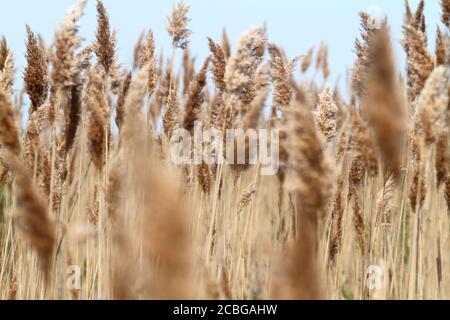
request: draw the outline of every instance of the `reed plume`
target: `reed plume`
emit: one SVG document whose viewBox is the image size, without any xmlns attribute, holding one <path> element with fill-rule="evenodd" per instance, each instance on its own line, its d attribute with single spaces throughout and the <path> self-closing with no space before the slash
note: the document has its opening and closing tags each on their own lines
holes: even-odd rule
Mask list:
<svg viewBox="0 0 450 320">
<path fill-rule="evenodd" d="M 150 96 L 156 87 L 158 77 L 157 74 L 157 68 L 155 56 L 155 46 L 153 32 L 149 31 L 147 35 L 144 47 L 141 53 L 141 66 L 148 66 L 147 91 Z"/>
<path fill-rule="evenodd" d="M 133 73 L 129 72 L 124 79 L 122 83 L 121 90 L 118 97 L 117 101 L 116 110 L 116 116 L 115 121 L 118 128 L 121 129 L 124 121 L 125 113 L 124 106 L 125 108 L 125 101 L 127 97 L 130 87 L 132 80 L 132 74 Z"/>
<path fill-rule="evenodd" d="M 14 82 L 15 74 L 14 59 L 12 53 L 8 53 L 5 60 L 3 64 L 3 68 L 0 69 L 0 89 L 4 90 L 7 94 L 11 96 L 14 92 Z"/>
<path fill-rule="evenodd" d="M 4 90 L 0 89 L 0 139 L 1 145 L 13 154 L 18 157 L 21 152 L 21 148 L 19 130 L 18 124 L 15 118 L 14 107 L 7 94 Z"/>
<path fill-rule="evenodd" d="M 212 62 L 211 70 L 213 74 L 213 81 L 216 86 L 220 91 L 224 91 L 226 87 L 224 79 L 225 71 L 227 62 L 225 54 L 223 50 L 220 45 L 216 44 L 211 38 L 208 38 L 209 46 L 212 56 L 211 62 Z"/>
<path fill-rule="evenodd" d="M 34 112 L 44 103 L 47 98 L 48 90 L 49 86 L 48 81 L 48 71 L 47 58 L 45 52 L 38 42 L 38 38 L 32 31 L 28 25 L 27 28 L 27 42 L 26 46 L 27 50 L 26 55 L 27 63 L 24 74 L 24 80 L 27 92 L 30 98 L 31 102 L 30 112 Z"/>
<path fill-rule="evenodd" d="M 52 64 L 51 77 L 52 87 L 68 88 L 76 84 L 80 61 L 75 58 L 75 52 L 79 47 L 83 39 L 78 35 L 79 27 L 78 22 L 83 15 L 87 0 L 80 0 L 77 5 L 72 8 L 63 19 L 63 21 L 55 33 L 55 38 L 49 58 Z"/>
<path fill-rule="evenodd" d="M 405 130 L 405 110 L 402 97 L 399 92 L 391 45 L 390 38 L 387 26 L 378 31 L 370 43 L 370 49 L 371 55 L 374 59 L 370 70 L 367 93 L 363 98 L 363 107 L 369 118 L 369 122 L 373 127 L 376 139 L 384 164 L 385 170 L 393 172 L 395 176 L 399 175 L 402 162 L 402 146 L 404 142 L 402 140 Z"/>
<path fill-rule="evenodd" d="M 317 117 L 317 123 L 321 131 L 327 140 L 327 142 L 332 141 L 337 134 L 337 118 L 338 108 L 336 104 L 333 99 L 333 94 L 329 87 L 325 87 L 319 98 L 319 101 Z"/>
<path fill-rule="evenodd" d="M 429 75 L 433 72 L 434 64 L 433 58 L 427 48 L 427 42 L 426 35 L 419 26 L 422 15 L 420 7 L 419 6 L 415 17 L 406 16 L 403 28 L 404 37 L 403 40 L 403 46 L 407 55 L 407 75 L 408 93 L 409 101 L 413 102 L 421 92 Z"/>
<path fill-rule="evenodd" d="M 201 104 L 203 103 L 204 98 L 202 94 L 203 89 L 206 85 L 206 80 L 207 72 L 209 64 L 209 58 L 207 58 L 204 63 L 201 69 L 197 75 L 189 90 L 189 91 L 185 106 L 184 108 L 185 112 L 183 123 L 183 127 L 187 130 L 192 131 L 194 127 L 194 123 L 198 118 L 200 111 Z"/>
<path fill-rule="evenodd" d="M 89 84 L 87 88 L 85 105 L 89 115 L 88 122 L 88 132 L 89 150 L 91 158 L 96 168 L 101 171 L 104 165 L 106 158 L 106 151 L 107 135 L 109 135 L 109 103 L 104 94 L 104 82 L 102 77 L 102 73 L 99 68 L 93 67 L 89 70 Z"/>
<path fill-rule="evenodd" d="M 172 38 L 172 42 L 173 48 L 180 48 L 184 50 L 188 46 L 189 42 L 189 37 L 192 33 L 187 27 L 190 20 L 187 16 L 187 14 L 190 8 L 188 4 L 182 2 L 175 6 L 174 5 L 171 16 L 167 20 L 167 30 L 169 34 Z"/>
<path fill-rule="evenodd" d="M 448 93 L 449 73 L 448 68 L 444 66 L 438 66 L 433 72 L 428 79 L 422 92 L 417 101 L 417 107 L 416 120 L 420 133 L 422 134 L 426 144 L 430 144 L 436 141 L 439 133 L 447 127 L 446 118 L 447 108 L 449 101 Z"/>
<path fill-rule="evenodd" d="M 98 61 L 104 68 L 108 75 L 114 62 L 115 50 L 115 41 L 112 35 L 110 28 L 110 24 L 108 14 L 104 5 L 101 0 L 97 0 L 97 19 L 98 23 L 97 27 L 96 36 L 95 46 L 94 50 L 97 56 Z"/>
</svg>

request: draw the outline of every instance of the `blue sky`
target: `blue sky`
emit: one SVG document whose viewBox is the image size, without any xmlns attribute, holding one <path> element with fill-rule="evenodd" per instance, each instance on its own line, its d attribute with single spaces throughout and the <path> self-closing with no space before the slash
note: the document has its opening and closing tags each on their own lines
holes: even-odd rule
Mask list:
<svg viewBox="0 0 450 320">
<path fill-rule="evenodd" d="M 226 27 L 235 47 L 239 38 L 249 27 L 266 23 L 268 27 L 269 40 L 283 47 L 290 56 L 305 53 L 310 46 L 317 46 L 322 40 L 329 45 L 329 60 L 332 73 L 330 81 L 333 82 L 339 75 L 344 81 L 346 71 L 352 64 L 355 57 L 353 50 L 353 42 L 359 31 L 358 12 L 377 5 L 389 18 L 400 66 L 404 64 L 404 55 L 399 45 L 404 9 L 403 0 L 256 0 L 190 0 L 191 10 L 189 15 L 192 20 L 189 26 L 193 32 L 191 39 L 192 50 L 201 61 L 208 53 L 206 36 L 217 40 L 221 38 L 222 27 Z M 164 0 L 103 0 L 109 13 L 112 27 L 118 30 L 118 55 L 120 62 L 126 65 L 131 65 L 134 44 L 139 33 L 144 29 L 150 28 L 154 31 L 158 47 L 170 53 L 170 40 L 165 29 L 166 19 L 176 1 Z M 13 0 L 2 3 L 2 17 L 0 21 L 0 34 L 5 35 L 15 55 L 19 77 L 24 67 L 25 33 L 25 23 L 29 24 L 33 30 L 39 32 L 48 44 L 53 38 L 53 32 L 67 10 L 77 0 Z M 96 22 L 95 1 L 89 0 L 86 14 L 81 21 L 81 33 L 89 42 L 94 38 Z M 439 0 L 426 0 L 426 14 L 430 37 L 430 46 L 434 46 L 434 34 L 440 13 Z M 420 0 L 409 0 L 411 6 L 415 8 Z"/>
</svg>

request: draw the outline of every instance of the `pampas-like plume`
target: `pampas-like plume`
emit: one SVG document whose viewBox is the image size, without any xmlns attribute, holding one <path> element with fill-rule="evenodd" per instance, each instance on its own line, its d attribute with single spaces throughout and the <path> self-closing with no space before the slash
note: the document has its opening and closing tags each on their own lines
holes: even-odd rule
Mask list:
<svg viewBox="0 0 450 320">
<path fill-rule="evenodd" d="M 298 238 L 293 246 L 290 258 L 286 263 L 285 275 L 288 280 L 283 289 L 285 293 L 280 295 L 284 298 L 295 299 L 318 299 L 322 296 L 319 272 L 317 265 L 317 251 L 316 240 L 319 233 L 321 221 L 329 198 L 333 193 L 332 180 L 332 170 L 329 162 L 324 152 L 324 142 L 315 127 L 315 123 L 312 113 L 306 108 L 299 106 L 294 106 L 290 112 L 292 124 L 290 156 L 293 172 L 296 178 L 297 208 L 297 218 L 299 222 Z"/>
<path fill-rule="evenodd" d="M 388 28 L 387 26 L 377 31 L 370 44 L 370 50 L 373 61 L 369 75 L 367 93 L 363 98 L 363 107 L 369 118 L 369 122 L 373 127 L 378 145 L 387 171 L 392 171 L 396 176 L 400 173 L 400 169 L 402 162 L 402 149 L 403 143 L 402 139 L 405 131 L 405 110 L 402 97 L 399 90 Z"/>
<path fill-rule="evenodd" d="M 50 55 L 50 60 L 52 63 L 52 67 L 51 76 L 52 86 L 67 88 L 75 84 L 77 79 L 76 79 L 79 72 L 79 61 L 75 57 L 75 52 L 79 47 L 83 39 L 77 35 L 79 30 L 78 21 L 83 15 L 87 0 L 82 0 L 68 12 L 59 28 L 55 33 L 55 39 L 52 52 Z"/>
<path fill-rule="evenodd" d="M 209 46 L 210 50 L 212 54 L 212 62 L 211 71 L 212 69 L 214 83 L 219 90 L 224 91 L 226 87 L 224 80 L 226 65 L 227 61 L 223 49 L 210 38 L 208 38 Z"/>
<path fill-rule="evenodd" d="M 105 162 L 105 157 L 107 137 L 109 133 L 109 104 L 107 99 L 104 94 L 104 80 L 102 77 L 102 73 L 99 68 L 93 66 L 89 72 L 89 83 L 87 87 L 85 106 L 89 114 L 88 121 L 88 132 L 89 150 L 92 161 L 98 170 L 101 171 Z"/>
<path fill-rule="evenodd" d="M 14 78 L 15 74 L 14 61 L 12 53 L 9 53 L 6 58 L 4 62 L 3 68 L 0 69 L 0 89 L 4 90 L 7 94 L 11 96 L 14 92 L 13 85 L 14 87 Z"/>
<path fill-rule="evenodd" d="M 262 60 L 266 45 L 265 28 L 252 28 L 240 39 L 237 51 L 230 59 L 226 67 L 225 74 L 225 82 L 227 91 L 231 96 L 232 100 L 231 103 L 234 113 L 238 111 L 236 106 L 240 101 L 251 102 L 249 95 L 253 96 L 252 88 L 256 71 Z"/>
<path fill-rule="evenodd" d="M 337 116 L 338 108 L 336 104 L 333 99 L 333 93 L 327 85 L 322 92 L 319 97 L 319 101 L 317 119 L 317 123 L 321 131 L 329 143 L 336 136 L 337 132 Z"/>
<path fill-rule="evenodd" d="M 94 50 L 97 56 L 99 62 L 104 68 L 107 75 L 112 67 L 114 61 L 115 51 L 115 41 L 111 33 L 109 19 L 107 12 L 101 0 L 97 0 L 98 25 L 97 26 L 95 48 Z"/>
<path fill-rule="evenodd" d="M 310 48 L 306 54 L 301 60 L 301 71 L 302 73 L 306 73 L 310 67 L 312 63 L 314 52 L 314 48 Z"/>
<path fill-rule="evenodd" d="M 343 175 L 341 174 L 337 180 L 337 187 L 333 204 L 331 218 L 332 223 L 331 230 L 331 236 L 329 248 L 329 257 L 330 261 L 334 261 L 336 257 L 339 253 L 341 249 L 342 239 L 342 222 L 344 211 L 343 194 L 344 188 L 344 184 Z"/>
<path fill-rule="evenodd" d="M 183 127 L 187 130 L 191 131 L 194 127 L 194 123 L 197 119 L 200 112 L 200 107 L 203 102 L 202 92 L 206 84 L 206 78 L 209 62 L 209 58 L 207 58 L 204 63 L 200 71 L 191 85 L 185 106 L 185 114 L 183 122 Z"/>
<path fill-rule="evenodd" d="M 290 82 L 297 58 L 295 58 L 290 62 L 288 62 L 279 48 L 272 44 L 269 44 L 269 52 L 271 56 L 271 77 L 274 84 L 274 109 L 289 105 L 291 101 L 292 97 L 292 91 L 290 86 Z"/>
<path fill-rule="evenodd" d="M 351 108 L 350 113 L 350 117 L 351 127 L 349 145 L 350 149 L 353 150 L 362 161 L 365 169 L 371 177 L 376 177 L 378 173 L 378 163 L 377 152 L 367 124 L 365 122 L 354 108 Z"/>
<path fill-rule="evenodd" d="M 8 56 L 10 53 L 6 39 L 3 35 L 0 41 L 0 71 L 2 71 L 5 65 L 6 60 Z"/>
<path fill-rule="evenodd" d="M 448 94 L 449 72 L 447 66 L 438 66 L 433 72 L 428 79 L 422 92 L 417 101 L 417 106 L 416 119 L 420 133 L 423 134 L 423 138 L 427 144 L 435 142 L 440 131 L 446 129 L 446 113 L 449 99 Z"/>
<path fill-rule="evenodd" d="M 125 109 L 124 111 L 126 97 L 127 97 L 129 89 L 131 84 L 132 78 L 132 74 L 130 71 L 126 76 L 122 83 L 121 90 L 118 97 L 116 108 L 116 116 L 115 121 L 118 128 L 121 129 L 122 127 L 125 115 Z"/>
<path fill-rule="evenodd" d="M 148 66 L 148 70 L 147 89 L 148 94 L 152 94 L 157 82 L 158 77 L 157 74 L 157 68 L 155 56 L 155 46 L 153 32 L 149 31 L 146 38 L 145 45 L 142 51 L 141 56 L 141 66 Z"/>
<path fill-rule="evenodd" d="M 185 49 L 189 43 L 189 39 L 188 39 L 192 32 L 187 28 L 187 26 L 190 20 L 187 16 L 187 14 L 190 8 L 188 4 L 182 2 L 175 6 L 174 5 L 171 16 L 167 20 L 167 30 L 169 34 L 172 38 L 172 44 L 174 48 L 178 48 Z"/>
<path fill-rule="evenodd" d="M 27 92 L 31 101 L 30 113 L 36 111 L 45 101 L 47 97 L 49 85 L 48 82 L 48 73 L 47 58 L 43 49 L 39 43 L 36 35 L 32 31 L 28 25 L 27 28 L 27 50 L 26 54 L 27 64 L 24 74 L 24 80 Z"/>
<path fill-rule="evenodd" d="M 163 118 L 163 126 L 164 132 L 167 138 L 171 138 L 173 133 L 177 128 L 179 124 L 179 118 L 180 106 L 178 98 L 178 94 L 176 89 L 172 88 L 169 94 L 166 105 L 166 109 Z"/>
<path fill-rule="evenodd" d="M 391 218 L 391 214 L 393 209 L 393 203 L 392 203 L 394 195 L 395 185 L 395 181 L 392 176 L 385 182 L 383 189 L 379 192 L 377 200 L 376 205 L 377 220 L 383 219 L 385 222 L 389 222 Z"/>
<path fill-rule="evenodd" d="M 450 161 L 450 151 L 448 143 L 448 131 L 443 131 L 439 136 L 436 145 L 436 157 L 435 161 L 436 179 L 436 183 L 438 188 L 444 183 L 448 174 L 448 168 Z"/>
<path fill-rule="evenodd" d="M 441 21 L 446 25 L 449 30 L 450 28 L 450 0 L 441 0 L 442 14 Z"/>
<path fill-rule="evenodd" d="M 45 276 L 46 280 L 49 280 L 52 262 L 53 253 L 55 241 L 55 232 L 53 224 L 48 215 L 46 205 L 39 196 L 29 172 L 26 168 L 22 166 L 18 160 L 12 156 L 7 156 L 6 161 L 9 167 L 15 172 L 16 180 L 16 201 L 18 208 L 18 214 L 14 217 L 18 227 L 24 236 L 30 243 L 37 252 L 42 270 Z"/>
<path fill-rule="evenodd" d="M 318 51 L 317 56 L 316 66 L 317 70 L 321 70 L 324 78 L 325 80 L 329 78 L 330 73 L 328 61 L 328 47 L 325 43 L 321 43 L 321 44 Z"/>
<path fill-rule="evenodd" d="M 427 48 L 427 43 L 426 36 L 422 30 L 416 26 L 417 13 L 420 17 L 420 10 L 417 11 L 416 17 L 412 18 L 407 15 L 405 18 L 405 23 L 403 27 L 403 32 L 404 36 L 403 41 L 403 46 L 407 54 L 408 96 L 412 103 L 422 90 L 428 77 L 433 70 L 434 66 L 433 58 Z"/>
<path fill-rule="evenodd" d="M 370 16 L 364 12 L 359 12 L 360 19 L 361 37 L 362 41 L 358 39 L 355 40 L 355 50 L 357 58 L 352 69 L 352 80 L 351 78 L 353 92 L 359 97 L 365 94 L 367 83 L 367 78 L 372 59 L 370 55 L 369 44 L 372 40 L 374 34 L 377 30 L 370 26 Z"/>
<path fill-rule="evenodd" d="M 436 66 L 443 65 L 445 65 L 447 60 L 446 40 L 443 35 L 439 27 L 437 27 L 436 36 L 435 57 L 436 55 Z"/>
<path fill-rule="evenodd" d="M 21 148 L 20 141 L 18 124 L 15 118 L 14 109 L 13 105 L 8 97 L 7 93 L 0 89 L 0 141 L 3 146 L 7 148 L 10 152 L 16 156 L 20 155 Z"/>
</svg>

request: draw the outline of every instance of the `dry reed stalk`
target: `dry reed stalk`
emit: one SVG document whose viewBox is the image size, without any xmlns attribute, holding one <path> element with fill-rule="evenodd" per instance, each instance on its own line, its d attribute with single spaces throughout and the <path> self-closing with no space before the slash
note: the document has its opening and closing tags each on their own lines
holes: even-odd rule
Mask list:
<svg viewBox="0 0 450 320">
<path fill-rule="evenodd" d="M 355 230 L 360 251 L 364 257 L 365 251 L 365 229 L 364 214 L 361 207 L 361 187 L 363 182 L 364 176 L 364 170 L 363 163 L 360 157 L 356 157 L 352 162 L 350 168 L 348 181 L 349 187 L 347 199 L 349 203 L 353 199 L 353 207 L 352 205 L 353 213 L 353 225 Z"/>
<path fill-rule="evenodd" d="M 40 262 L 41 268 L 47 282 L 51 275 L 52 263 L 55 241 L 55 231 L 53 223 L 48 215 L 46 205 L 39 196 L 28 170 L 13 156 L 6 156 L 6 161 L 8 165 L 15 173 L 15 182 L 16 186 L 15 193 L 18 209 L 14 219 L 18 228 L 36 251 Z"/>
<path fill-rule="evenodd" d="M 182 2 L 173 7 L 172 13 L 167 22 L 167 30 L 169 34 L 172 38 L 172 42 L 173 48 L 178 48 L 185 49 L 189 43 L 189 39 L 188 39 L 192 32 L 187 28 L 187 26 L 190 20 L 187 16 L 187 14 L 190 8 L 188 4 Z"/>
<path fill-rule="evenodd" d="M 391 171 L 397 178 L 400 173 L 402 162 L 402 151 L 403 143 L 402 138 L 404 135 L 406 125 L 405 120 L 405 110 L 402 97 L 399 92 L 389 32 L 387 26 L 377 31 L 370 44 L 370 50 L 373 61 L 369 75 L 367 93 L 363 98 L 363 103 L 364 111 L 368 114 L 369 122 L 373 128 L 378 146 L 384 163 L 384 167 L 389 176 Z"/>
<path fill-rule="evenodd" d="M 45 52 L 39 44 L 37 37 L 27 25 L 27 51 L 26 55 L 27 63 L 24 74 L 24 80 L 27 92 L 31 101 L 30 113 L 35 111 L 44 103 L 47 98 L 48 90 L 49 86 L 48 81 L 48 72 L 47 59 Z"/>
<path fill-rule="evenodd" d="M 114 61 L 115 51 L 115 41 L 111 33 L 109 19 L 108 14 L 104 5 L 101 0 L 97 0 L 97 17 L 98 21 L 94 51 L 96 53 L 98 61 L 103 67 L 107 76 L 110 71 Z"/>
<path fill-rule="evenodd" d="M 312 113 L 305 108 L 297 105 L 293 106 L 290 120 L 293 127 L 291 134 L 290 159 L 296 181 L 295 185 L 297 198 L 297 205 L 296 212 L 299 225 L 298 237 L 290 252 L 290 256 L 285 265 L 285 275 L 287 282 L 282 289 L 284 292 L 279 294 L 284 298 L 295 299 L 318 299 L 322 297 L 320 278 L 320 271 L 318 267 L 317 240 L 319 236 L 320 226 L 329 197 L 333 194 L 332 181 L 332 172 L 330 164 L 324 151 L 324 142 L 316 129 Z"/>
<path fill-rule="evenodd" d="M 7 93 L 0 89 L 0 139 L 1 145 L 13 154 L 18 157 L 21 152 L 21 148 L 19 132 L 18 124 L 15 118 L 14 108 L 12 103 L 8 97 Z"/>
</svg>

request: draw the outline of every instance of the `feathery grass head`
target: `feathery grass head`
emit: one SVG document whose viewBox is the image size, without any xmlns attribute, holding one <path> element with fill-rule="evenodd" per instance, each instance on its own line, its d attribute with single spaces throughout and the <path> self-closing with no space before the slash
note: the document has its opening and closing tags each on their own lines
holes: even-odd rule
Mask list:
<svg viewBox="0 0 450 320">
<path fill-rule="evenodd" d="M 450 30 L 450 0 L 441 0 L 442 14 L 441 20 L 444 25 Z"/>
<path fill-rule="evenodd" d="M 0 88 L 0 141 L 2 146 L 4 147 L 16 156 L 20 155 L 21 148 L 18 124 L 15 118 L 14 110 L 13 105 L 10 100 L 6 92 Z"/>
<path fill-rule="evenodd" d="M 396 176 L 400 173 L 400 169 L 402 162 L 402 147 L 404 143 L 402 140 L 406 129 L 405 118 L 405 109 L 402 96 L 399 91 L 389 32 L 387 26 L 377 31 L 369 44 L 370 53 L 373 59 L 369 74 L 367 92 L 363 97 L 363 110 L 367 113 L 369 121 L 374 130 L 377 143 L 379 147 L 385 168 L 388 172 L 392 172 Z"/>
<path fill-rule="evenodd" d="M 157 72 L 157 68 L 155 56 L 155 46 L 153 32 L 150 30 L 147 35 L 144 47 L 141 53 L 141 66 L 148 66 L 147 92 L 150 94 L 153 92 L 156 86 L 158 78 Z"/>
<path fill-rule="evenodd" d="M 14 64 L 14 59 L 12 53 L 9 53 L 6 58 L 4 62 L 3 68 L 0 69 L 0 89 L 3 89 L 7 94 L 12 95 L 14 92 L 13 86 L 14 86 L 15 69 Z"/>
<path fill-rule="evenodd" d="M 108 74 L 113 64 L 115 55 L 115 40 L 112 35 L 110 28 L 110 24 L 108 14 L 104 5 L 101 0 L 97 0 L 97 15 L 98 22 L 96 34 L 95 51 L 99 62 L 104 68 L 107 74 Z"/>
<path fill-rule="evenodd" d="M 319 100 L 317 119 L 317 123 L 320 129 L 327 140 L 329 142 L 336 136 L 337 132 L 337 116 L 338 108 L 333 98 L 333 93 L 330 88 L 326 86 L 323 91 L 320 95 Z"/>
<path fill-rule="evenodd" d="M 174 48 L 186 49 L 189 42 L 189 39 L 188 39 L 192 32 L 187 28 L 187 26 L 190 20 L 187 16 L 187 14 L 190 8 L 188 4 L 182 2 L 175 6 L 174 5 L 171 16 L 167 18 L 167 30 L 172 38 L 172 44 Z"/>
<path fill-rule="evenodd" d="M 427 40 L 426 35 L 422 29 L 418 25 L 417 20 L 422 19 L 423 9 L 421 14 L 420 5 L 416 13 L 415 17 L 411 17 L 407 14 L 403 28 L 404 37 L 402 43 L 407 55 L 408 94 L 409 100 L 412 102 L 418 97 L 423 88 L 428 77 L 431 73 L 434 67 L 434 60 L 427 48 Z"/>
<path fill-rule="evenodd" d="M 289 105 L 291 101 L 292 97 L 292 90 L 290 86 L 290 82 L 297 60 L 296 56 L 292 61 L 288 62 L 285 57 L 281 50 L 273 44 L 269 44 L 269 52 L 271 56 L 271 70 L 270 74 L 274 85 L 274 103 L 276 107 L 280 107 Z"/>
<path fill-rule="evenodd" d="M 227 64 L 225 72 L 225 81 L 227 93 L 231 95 L 233 108 L 237 109 L 236 105 L 240 102 L 248 105 L 254 97 L 254 86 L 255 75 L 258 68 L 262 61 L 266 46 L 266 32 L 264 28 L 260 27 L 258 28 L 252 28 L 240 39 L 236 53 L 232 55 Z"/>
<path fill-rule="evenodd" d="M 206 84 L 206 77 L 210 59 L 208 57 L 204 63 L 200 71 L 191 85 L 187 99 L 185 107 L 185 114 L 183 122 L 183 127 L 187 130 L 192 130 L 194 126 L 194 123 L 197 119 L 200 112 L 200 107 L 203 102 L 204 96 L 203 98 L 202 92 Z"/>
<path fill-rule="evenodd" d="M 212 62 L 211 71 L 212 69 L 214 83 L 219 90 L 224 91 L 226 87 L 224 79 L 225 71 L 226 67 L 227 59 L 223 50 L 220 45 L 216 44 L 211 38 L 208 38 L 209 46 L 210 50 L 212 54 Z"/>
<path fill-rule="evenodd" d="M 48 71 L 47 58 L 44 50 L 40 44 L 38 38 L 28 26 L 26 26 L 27 30 L 27 51 L 26 53 L 27 65 L 25 69 L 24 78 L 26 89 L 31 101 L 31 112 L 35 111 L 44 103 L 47 98 L 48 90 L 49 86 L 48 81 Z"/>
<path fill-rule="evenodd" d="M 10 53 L 6 39 L 3 35 L 2 38 L 0 40 L 0 71 L 2 71 L 5 65 L 6 60 L 8 56 Z"/>
<path fill-rule="evenodd" d="M 435 142 L 440 132 L 447 128 L 446 117 L 448 102 L 448 94 L 449 72 L 447 66 L 438 66 L 433 72 L 428 79 L 422 92 L 417 101 L 417 112 L 416 114 L 419 128 L 423 136 L 424 141 L 428 144 Z"/>
<path fill-rule="evenodd" d="M 78 22 L 83 15 L 87 0 L 80 0 L 76 6 L 69 10 L 55 34 L 55 39 L 52 47 L 53 49 L 50 55 L 50 60 L 52 63 L 52 69 L 51 74 L 52 86 L 67 88 L 75 84 L 77 76 L 79 72 L 79 61 L 75 57 L 75 52 L 79 47 L 83 39 L 78 34 L 79 29 Z"/>
</svg>

